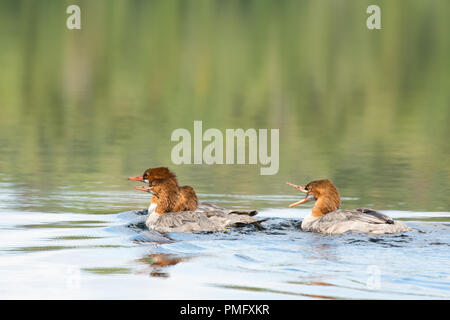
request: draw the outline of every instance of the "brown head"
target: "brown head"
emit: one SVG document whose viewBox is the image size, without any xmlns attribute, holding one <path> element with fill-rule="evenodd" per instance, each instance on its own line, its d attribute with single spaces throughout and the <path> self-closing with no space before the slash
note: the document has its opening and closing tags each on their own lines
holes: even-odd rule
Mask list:
<svg viewBox="0 0 450 320">
<path fill-rule="evenodd" d="M 129 180 L 141 181 L 149 184 L 146 186 L 136 187 L 137 190 L 149 192 L 154 195 L 152 202 L 157 202 L 157 207 L 156 212 L 161 213 L 172 212 L 178 202 L 179 194 L 180 191 L 177 179 L 174 173 L 170 171 L 167 167 L 160 167 L 156 168 L 150 168 L 145 171 L 142 176 L 134 177 L 130 177 Z"/>
<path fill-rule="evenodd" d="M 128 178 L 131 180 L 140 181 L 148 183 L 148 186 L 135 187 L 138 190 L 145 191 L 153 194 L 152 203 L 157 205 L 155 211 L 158 213 L 177 212 L 182 211 L 193 211 L 197 209 L 198 201 L 196 194 L 193 188 L 189 186 L 179 187 L 175 174 L 165 167 L 160 167 L 156 168 L 150 168 L 145 171 L 142 176 Z"/>
<path fill-rule="evenodd" d="M 166 167 L 159 167 L 155 168 L 150 168 L 145 171 L 142 175 L 143 176 L 130 177 L 128 178 L 129 180 L 140 181 L 151 184 L 151 181 L 158 180 L 167 179 L 171 179 L 175 180 L 178 184 L 175 174 L 172 172 Z"/>
<path fill-rule="evenodd" d="M 297 202 L 290 205 L 289 207 L 294 207 L 301 204 L 311 201 L 316 201 L 312 211 L 312 215 L 316 217 L 320 217 L 328 213 L 336 210 L 340 208 L 340 196 L 338 190 L 330 180 L 326 179 L 322 180 L 317 180 L 309 182 L 305 187 L 299 186 L 290 183 L 286 183 L 300 191 L 306 194 L 305 198 Z"/>
</svg>

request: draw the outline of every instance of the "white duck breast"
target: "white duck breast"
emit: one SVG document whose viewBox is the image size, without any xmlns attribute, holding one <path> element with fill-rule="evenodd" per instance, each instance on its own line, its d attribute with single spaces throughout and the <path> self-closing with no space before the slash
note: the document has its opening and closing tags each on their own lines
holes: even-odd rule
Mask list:
<svg viewBox="0 0 450 320">
<path fill-rule="evenodd" d="M 159 219 L 160 215 L 161 214 L 156 213 L 155 211 L 157 207 L 157 204 L 152 202 L 149 207 L 148 210 L 148 216 L 146 220 L 146 225 L 149 229 L 151 225 L 152 225 Z"/>
</svg>

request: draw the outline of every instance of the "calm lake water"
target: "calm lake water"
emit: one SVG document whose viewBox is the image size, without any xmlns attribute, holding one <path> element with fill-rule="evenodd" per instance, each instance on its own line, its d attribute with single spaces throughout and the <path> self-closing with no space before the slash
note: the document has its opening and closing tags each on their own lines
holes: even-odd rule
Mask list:
<svg viewBox="0 0 450 320">
<path fill-rule="evenodd" d="M 383 208 L 385 213 L 404 221 L 415 230 L 407 234 L 380 236 L 350 234 L 331 236 L 303 232 L 298 229 L 299 220 L 309 212 L 309 208 L 285 209 L 288 204 L 299 198 L 289 187 L 284 194 L 230 194 L 200 193 L 200 198 L 230 208 L 259 208 L 261 217 L 269 217 L 262 231 L 248 228 L 216 233 L 158 235 L 145 230 L 142 224 L 143 216 L 135 211 L 126 211 L 146 207 L 148 195 L 132 191 L 133 183 L 121 178 L 116 185 L 98 181 L 84 182 L 84 188 L 62 185 L 47 193 L 2 175 L 0 186 L 0 271 L 0 297 L 5 298 L 72 298 L 169 299 L 198 298 L 235 299 L 239 298 L 264 299 L 334 299 L 338 298 L 377 299 L 450 299 L 450 212 L 405 211 Z M 344 194 L 344 207 L 355 207 L 359 199 Z"/>
<path fill-rule="evenodd" d="M 248 298 L 263 299 L 450 299 L 450 147 L 450 71 L 449 2 L 445 0 L 423 1 L 378 1 L 382 9 L 382 30 L 370 31 L 365 26 L 367 1 L 133 1 L 76 1 L 82 8 L 82 30 L 70 31 L 65 27 L 67 1 L 51 0 L 45 2 L 4 0 L 0 4 L 0 298 L 43 298 L 168 299 L 181 298 L 230 299 Z M 247 228 L 215 233 L 157 235 L 143 229 L 141 209 L 148 207 L 149 195 L 133 190 L 137 184 L 126 178 L 157 166 L 167 166 L 176 172 L 181 184 L 194 186 L 200 200 L 214 202 L 226 208 L 257 209 L 261 217 L 269 218 L 260 230 Z M 171 134 L 177 127 L 193 131 L 194 120 L 203 120 L 203 129 L 279 129 L 279 173 L 262 177 L 259 165 L 173 165 Z M 376 236 L 352 234 L 329 236 L 302 232 L 297 226 L 312 207 L 308 205 L 289 210 L 288 205 L 302 197 L 284 182 L 302 184 L 327 177 L 335 183 L 343 197 L 342 208 L 372 207 L 406 223 L 415 231 L 398 235 Z"/>
</svg>

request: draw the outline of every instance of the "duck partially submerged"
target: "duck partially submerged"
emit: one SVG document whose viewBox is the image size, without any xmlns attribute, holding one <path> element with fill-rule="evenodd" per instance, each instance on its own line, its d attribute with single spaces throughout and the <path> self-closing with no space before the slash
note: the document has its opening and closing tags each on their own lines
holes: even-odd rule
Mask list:
<svg viewBox="0 0 450 320">
<path fill-rule="evenodd" d="M 193 188 L 189 186 L 179 186 L 177 179 L 174 173 L 165 167 L 147 169 L 142 176 L 130 177 L 129 180 L 140 181 L 147 183 L 149 185 L 136 187 L 137 190 L 148 192 L 152 194 L 152 200 L 148 210 L 148 217 L 146 221 L 146 225 L 149 229 L 161 232 L 186 232 L 209 231 L 222 231 L 229 227 L 240 226 L 251 224 L 258 225 L 262 220 L 252 218 L 258 211 L 238 211 L 228 210 L 211 203 L 199 203 L 197 196 Z"/>
<path fill-rule="evenodd" d="M 340 196 L 338 190 L 330 180 L 318 180 L 310 182 L 304 187 L 287 182 L 287 184 L 306 194 L 305 198 L 288 206 L 293 207 L 311 201 L 315 201 L 315 204 L 310 214 L 302 221 L 301 230 L 327 234 L 341 234 L 345 232 L 352 231 L 376 234 L 384 234 L 404 232 L 413 230 L 401 222 L 395 221 L 388 216 L 379 212 L 370 209 L 362 208 L 351 210 L 340 210 Z"/>
</svg>

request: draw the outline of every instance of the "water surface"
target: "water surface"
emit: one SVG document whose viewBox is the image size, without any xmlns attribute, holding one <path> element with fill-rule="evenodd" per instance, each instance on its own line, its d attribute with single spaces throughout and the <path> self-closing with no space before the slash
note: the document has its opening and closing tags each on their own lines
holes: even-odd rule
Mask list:
<svg viewBox="0 0 450 320">
<path fill-rule="evenodd" d="M 335 236 L 312 234 L 298 229 L 300 219 L 308 213 L 309 208 L 285 209 L 287 204 L 297 199 L 297 195 L 253 195 L 199 194 L 200 198 L 231 208 L 260 208 L 260 216 L 271 218 L 263 223 L 264 231 L 250 227 L 234 229 L 227 232 L 186 234 L 173 233 L 162 235 L 145 230 L 142 222 L 145 216 L 133 209 L 145 207 L 149 196 L 114 186 L 95 184 L 84 191 L 77 191 L 70 187 L 62 187 L 50 195 L 41 196 L 39 191 L 8 182 L 3 175 L 0 185 L 1 207 L 0 238 L 0 297 L 5 298 L 105 298 L 142 299 L 206 298 L 229 299 L 235 298 L 306 299 L 378 298 L 399 299 L 450 299 L 450 273 L 447 267 L 450 261 L 450 212 L 421 212 L 386 210 L 387 214 L 406 222 L 415 231 L 397 235 L 376 236 L 353 234 Z M 358 202 L 356 198 L 344 198 L 345 207 L 352 207 Z M 58 203 L 48 211 L 45 202 Z M 32 195 L 31 201 L 23 201 L 25 195 Z"/>
<path fill-rule="evenodd" d="M 121 1 L 117 0 L 76 1 L 82 8 L 82 30 L 72 31 L 66 29 L 66 0 L 39 1 L 3 0 L 0 4 L 0 298 L 202 298 L 347 299 L 351 298 L 450 299 L 450 200 L 450 152 L 448 140 L 450 133 L 450 39 L 448 35 L 450 3 L 446 0 L 377 1 L 382 9 L 382 30 L 369 31 L 365 24 L 368 1 L 333 0 L 275 1 Z M 181 184 L 193 185 L 201 200 L 236 209 L 257 209 L 262 217 L 269 217 L 262 231 L 246 228 L 217 233 L 155 235 L 142 229 L 142 216 L 135 211 L 148 206 L 148 195 L 132 190 L 136 184 L 125 179 L 142 173 L 147 167 L 168 166 L 177 173 Z M 280 129 L 280 166 L 277 175 L 261 177 L 259 165 L 174 165 L 171 160 L 171 133 L 180 127 L 192 131 L 194 120 L 202 120 L 204 129 Z M 301 232 L 297 225 L 312 207 L 286 208 L 300 197 L 285 181 L 301 184 L 320 178 L 332 178 L 343 198 L 343 208 L 371 207 L 404 221 L 415 231 L 400 235 L 374 236 L 351 234 L 328 236 Z"/>
</svg>

